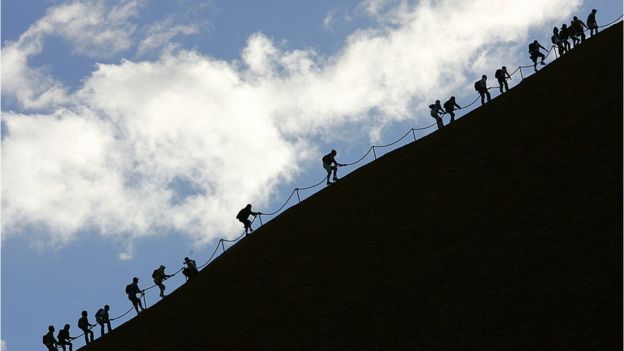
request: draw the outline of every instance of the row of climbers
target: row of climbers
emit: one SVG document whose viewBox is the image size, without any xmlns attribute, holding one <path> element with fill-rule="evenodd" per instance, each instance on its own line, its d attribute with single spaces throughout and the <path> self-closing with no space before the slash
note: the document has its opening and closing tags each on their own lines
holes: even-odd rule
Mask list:
<svg viewBox="0 0 624 351">
<path fill-rule="evenodd" d="M 81 316 L 77 323 L 79 329 L 83 331 L 86 345 L 94 341 L 94 334 L 91 329 L 99 324 L 101 328 L 101 335 L 105 335 L 105 325 L 110 333 L 112 329 L 111 326 L 109 313 L 110 307 L 107 304 L 96 312 L 95 316 L 97 324 L 90 324 L 87 311 L 82 311 Z M 70 324 L 65 324 L 63 329 L 59 331 L 56 338 L 54 336 L 55 326 L 48 326 L 48 333 L 43 336 L 43 344 L 50 350 L 57 351 L 59 346 L 64 351 L 68 350 L 73 351 L 73 345 L 71 341 L 79 337 L 70 337 Z"/>
<path fill-rule="evenodd" d="M 570 50 L 570 43 L 566 40 L 573 39 L 572 48 L 585 40 L 584 28 L 590 29 L 590 37 L 599 32 L 596 17 L 597 10 L 593 9 L 587 19 L 587 25 L 574 16 L 569 26 L 562 24 L 561 29 L 553 28 L 552 43 L 557 46 L 560 55 L 564 54 Z M 87 311 L 82 311 L 81 316 L 77 324 L 82 331 L 87 345 L 94 340 L 94 334 L 90 329 L 100 324 L 101 336 L 105 335 L 105 328 L 111 333 L 110 305 L 106 305 L 96 312 L 95 316 L 97 324 L 90 324 Z M 57 351 L 59 346 L 65 351 L 67 347 L 73 351 L 73 345 L 71 341 L 77 338 L 70 336 L 70 324 L 65 324 L 56 337 L 54 336 L 55 326 L 48 326 L 48 333 L 43 336 L 43 344 L 51 351 Z M 449 123 L 455 122 L 455 109 L 463 109 L 457 103 L 453 95 L 442 105 L 439 99 L 429 106 L 431 110 L 431 115 L 436 121 L 438 129 L 445 127 L 442 118 L 446 113 L 451 117 Z M 140 297 L 144 297 L 147 289 L 141 290 L 138 285 L 140 278 L 134 277 L 131 283 L 126 286 L 125 291 L 137 314 L 141 313 L 146 308 L 142 305 Z M 333 184 L 330 178 L 335 182 L 339 180 L 337 176 L 337 168 L 345 165 L 335 161 L 336 150 L 332 150 L 321 158 L 322 165 L 327 174 L 325 179 L 327 185 Z M 239 211 L 235 218 L 243 224 L 246 236 L 253 232 L 251 216 L 255 217 L 263 213 L 252 211 L 252 205 L 248 204 Z M 159 297 L 164 298 L 165 286 L 163 282 L 173 276 L 165 273 L 166 266 L 161 265 L 153 272 L 152 276 L 154 283 L 160 290 Z M 534 63 L 533 67 L 537 72 L 537 60 L 541 59 L 540 64 L 545 65 L 545 56 L 539 49 L 548 50 L 536 40 L 529 45 L 530 58 Z M 491 100 L 486 74 L 482 76 L 474 85 L 475 90 L 479 93 L 482 105 Z M 505 66 L 501 66 L 494 75 L 499 84 L 499 89 L 501 94 L 509 90 L 507 81 L 512 79 Z M 181 271 L 188 281 L 199 274 L 196 262 L 186 256 L 183 261 L 185 266 Z"/>
<path fill-rule="evenodd" d="M 573 47 L 585 41 L 586 37 L 584 31 L 589 29 L 590 33 L 590 37 L 598 33 L 598 25 L 596 19 L 597 10 L 593 8 L 587 19 L 587 25 L 576 16 L 574 16 L 569 26 L 562 24 L 561 29 L 554 27 L 553 30 L 552 42 L 557 46 L 560 56 L 566 53 L 571 49 L 568 39 L 572 39 L 573 43 Z M 455 121 L 455 117 L 454 110 L 462 108 L 456 103 L 454 95 L 442 105 L 440 100 L 436 100 L 434 104 L 429 105 L 431 117 L 435 118 L 438 129 L 444 128 L 442 117 L 448 113 L 451 117 L 449 124 Z M 534 70 L 537 72 L 537 64 L 539 59 L 541 65 L 545 65 L 546 55 L 540 50 L 549 51 L 537 41 L 539 40 L 535 40 L 528 45 L 530 58 L 533 63 Z M 491 101 L 491 95 L 488 90 L 492 88 L 487 86 L 487 75 L 482 75 L 481 79 L 474 83 L 474 88 L 479 94 L 482 105 Z M 499 84 L 499 89 L 501 94 L 508 91 L 509 87 L 507 81 L 512 79 L 505 66 L 496 70 L 494 75 Z"/>
<path fill-rule="evenodd" d="M 99 325 L 100 327 L 101 336 L 105 335 L 105 329 L 110 333 L 112 329 L 111 325 L 110 310 L 110 306 L 106 305 L 95 313 L 96 324 L 91 324 L 89 320 L 87 311 L 82 311 L 81 316 L 77 323 L 78 328 L 82 331 L 85 339 L 85 344 L 90 344 L 94 339 L 94 334 L 92 328 Z M 43 344 L 51 351 L 57 351 L 59 346 L 64 351 L 73 351 L 73 345 L 71 341 L 79 337 L 70 337 L 70 324 L 65 324 L 63 329 L 59 331 L 55 338 L 54 333 L 55 329 L 52 325 L 48 327 L 48 332 L 43 337 Z M 139 278 L 134 277 L 132 283 L 126 286 L 125 291 L 137 314 L 145 310 L 138 295 L 144 296 L 146 290 L 141 290 L 138 285 Z M 163 281 L 173 276 L 165 273 L 165 266 L 161 265 L 151 274 L 155 284 L 160 290 L 160 297 L 163 298 L 165 289 Z M 184 261 L 185 267 L 181 270 L 187 281 L 196 276 L 199 272 L 195 261 L 185 256 Z"/>
<path fill-rule="evenodd" d="M 431 117 L 435 118 L 438 129 L 442 129 L 444 125 L 442 118 L 446 114 L 450 115 L 450 118 L 449 124 L 455 121 L 455 109 L 463 109 L 457 103 L 454 96 L 451 96 L 442 106 L 440 100 L 436 100 L 434 104 L 429 105 Z M 490 87 L 487 86 L 487 75 L 482 75 L 481 79 L 474 83 L 474 88 L 479 94 L 482 106 L 487 101 L 487 102 L 491 101 L 491 95 L 489 92 Z M 508 91 L 509 87 L 507 81 L 512 79 L 505 66 L 503 66 L 496 70 L 494 75 L 499 84 L 499 89 L 501 94 Z"/>
<path fill-rule="evenodd" d="M 587 18 L 587 25 L 575 15 L 568 26 L 567 24 L 562 24 L 561 28 L 553 27 L 553 34 L 551 37 L 551 41 L 557 48 L 559 55 L 563 55 L 580 43 L 584 42 L 586 38 L 584 31 L 589 29 L 590 33 L 590 37 L 598 32 L 598 25 L 596 19 L 597 10 L 594 8 Z M 572 46 L 568 40 L 567 39 L 572 39 Z"/>
</svg>

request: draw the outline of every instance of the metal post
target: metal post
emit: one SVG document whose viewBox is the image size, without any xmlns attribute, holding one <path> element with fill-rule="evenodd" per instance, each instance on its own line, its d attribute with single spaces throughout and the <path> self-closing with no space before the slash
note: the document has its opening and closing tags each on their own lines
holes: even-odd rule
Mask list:
<svg viewBox="0 0 624 351">
<path fill-rule="evenodd" d="M 223 251 L 224 252 L 225 252 L 224 241 L 222 240 L 220 240 L 220 243 L 222 247 Z"/>
<path fill-rule="evenodd" d="M 376 146 L 373 146 L 371 147 L 373 152 L 374 157 L 375 161 L 377 157 L 376 158 L 375 147 Z"/>
<path fill-rule="evenodd" d="M 412 128 L 411 131 L 413 135 L 414 141 L 416 141 L 416 138 L 414 128 Z"/>
<path fill-rule="evenodd" d="M 524 78 L 522 71 L 522 67 L 519 67 L 519 71 L 521 76 L 521 80 L 525 79 Z"/>
<path fill-rule="evenodd" d="M 261 227 L 263 225 L 261 217 L 262 214 L 258 214 L 258 216 L 260 223 Z"/>
<path fill-rule="evenodd" d="M 297 188 L 295 188 L 296 196 L 297 194 L 298 202 L 300 203 L 301 201 L 299 193 L 299 189 Z"/>
<path fill-rule="evenodd" d="M 147 306 L 145 294 L 143 292 L 144 307 L 146 310 L 148 306 Z"/>
</svg>

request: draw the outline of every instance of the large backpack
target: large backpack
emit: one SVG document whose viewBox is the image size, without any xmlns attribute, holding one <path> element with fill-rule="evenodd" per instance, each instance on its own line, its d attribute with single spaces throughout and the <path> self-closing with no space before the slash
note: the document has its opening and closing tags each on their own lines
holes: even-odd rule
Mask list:
<svg viewBox="0 0 624 351">
<path fill-rule="evenodd" d="M 503 78 L 503 74 L 502 69 L 497 69 L 494 76 L 498 79 L 502 79 Z"/>
<path fill-rule="evenodd" d="M 105 322 L 105 318 L 104 313 L 105 315 L 105 310 L 101 308 L 96 312 L 95 316 L 96 320 L 98 323 L 102 323 Z"/>
<path fill-rule="evenodd" d="M 532 43 L 531 44 L 530 43 L 528 47 L 529 49 L 529 53 L 532 54 L 535 52 L 535 45 L 536 44 Z"/>
<path fill-rule="evenodd" d="M 128 294 L 132 294 L 133 292 L 132 284 L 128 284 L 125 288 L 125 293 Z"/>
<path fill-rule="evenodd" d="M 153 271 L 152 276 L 153 279 L 156 279 L 160 277 L 160 273 L 158 269 L 157 269 Z"/>
<path fill-rule="evenodd" d="M 433 104 L 429 105 L 430 110 L 431 109 L 434 109 L 436 107 L 434 106 L 436 105 Z"/>
<path fill-rule="evenodd" d="M 324 164 L 329 163 L 331 162 L 331 158 L 329 154 L 327 155 L 326 155 L 322 157 L 322 161 Z"/>
<path fill-rule="evenodd" d="M 476 81 L 474 84 L 474 88 L 476 91 L 480 91 L 481 89 L 481 81 L 479 80 L 480 81 Z"/>
<path fill-rule="evenodd" d="M 77 324 L 80 329 L 84 329 L 89 327 L 88 323 L 87 322 L 86 318 L 80 318 Z"/>
<path fill-rule="evenodd" d="M 236 220 L 237 219 L 241 221 L 247 219 L 244 216 L 244 210 L 240 210 L 236 216 Z"/>
<path fill-rule="evenodd" d="M 48 334 L 44 334 L 42 340 L 43 344 L 47 346 L 48 345 L 52 344 L 51 339 L 50 341 L 49 336 Z"/>
</svg>

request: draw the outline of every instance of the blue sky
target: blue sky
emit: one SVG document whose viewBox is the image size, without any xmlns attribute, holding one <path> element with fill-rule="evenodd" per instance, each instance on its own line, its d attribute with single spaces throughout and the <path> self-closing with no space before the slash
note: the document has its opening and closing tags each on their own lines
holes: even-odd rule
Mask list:
<svg viewBox="0 0 624 351">
<path fill-rule="evenodd" d="M 163 263 L 170 273 L 180 268 L 185 255 L 204 263 L 220 238 L 236 238 L 242 228 L 233 216 L 247 203 L 266 213 L 279 208 L 295 186 L 313 185 L 324 176 L 319 158 L 331 148 L 338 149 L 338 162 L 354 162 L 373 144 L 384 144 L 404 134 L 408 129 L 432 124 L 426 105 L 454 94 L 461 106 L 475 99 L 472 82 L 485 73 L 493 79 L 494 69 L 529 64 L 525 46 L 534 38 L 547 45 L 552 28 L 577 15 L 584 20 L 592 8 L 597 8 L 599 25 L 621 16 L 623 4 L 613 1 L 461 1 L 400 1 L 388 0 L 340 1 L 200 1 L 50 1 L 3 1 L 2 9 L 2 350 L 41 350 L 41 337 L 51 323 L 58 328 L 70 322 L 73 336 L 79 334 L 75 324 L 83 308 L 92 316 L 99 307 L 109 303 L 113 317 L 130 308 L 123 290 L 134 275 L 141 278 L 140 286 L 151 286 L 150 272 Z M 184 281 L 178 275 L 165 283 L 170 291 Z M 147 303 L 157 302 L 152 290 Z M 354 167 L 339 169 L 344 175 Z M 434 129 L 416 133 L 421 137 Z"/>
</svg>

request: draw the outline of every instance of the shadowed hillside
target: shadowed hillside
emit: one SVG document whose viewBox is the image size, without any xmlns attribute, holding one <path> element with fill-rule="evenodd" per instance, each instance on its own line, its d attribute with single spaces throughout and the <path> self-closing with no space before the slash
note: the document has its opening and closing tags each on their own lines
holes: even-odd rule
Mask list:
<svg viewBox="0 0 624 351">
<path fill-rule="evenodd" d="M 622 350 L 622 26 L 620 22 L 525 80 L 506 95 L 500 97 L 450 126 L 378 159 L 290 209 L 236 245 L 201 272 L 199 277 L 86 349 L 96 350 L 335 350 Z"/>
</svg>

